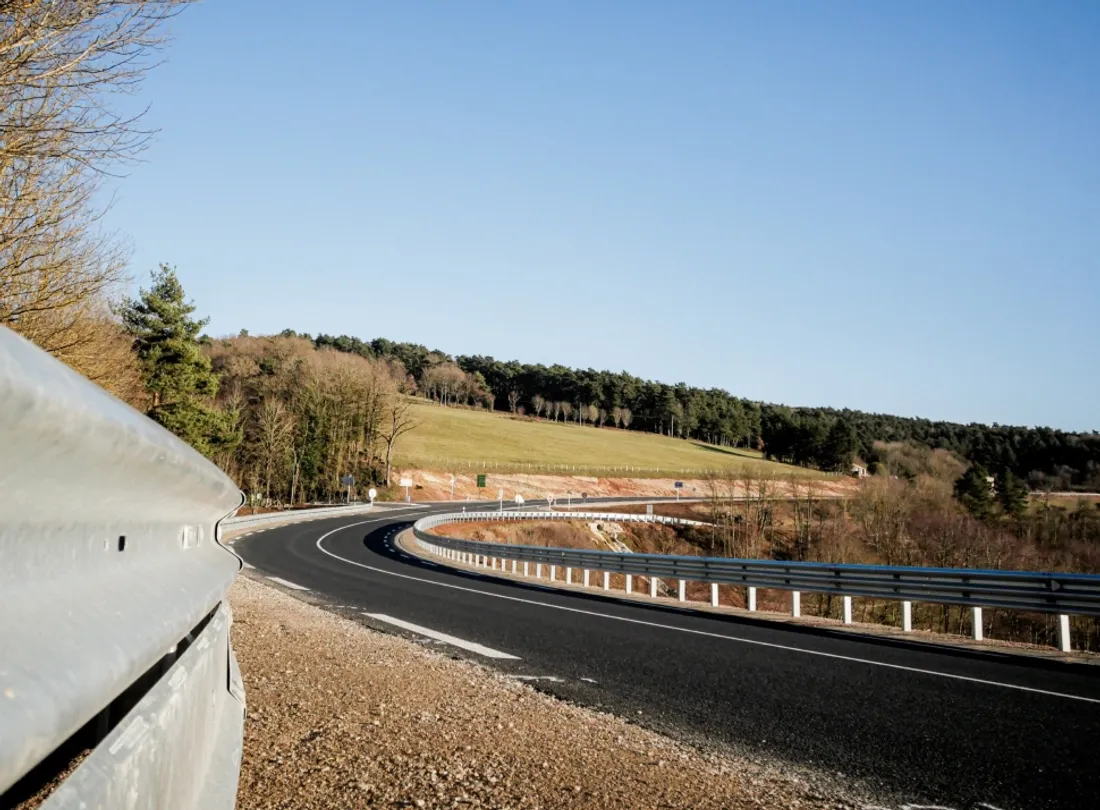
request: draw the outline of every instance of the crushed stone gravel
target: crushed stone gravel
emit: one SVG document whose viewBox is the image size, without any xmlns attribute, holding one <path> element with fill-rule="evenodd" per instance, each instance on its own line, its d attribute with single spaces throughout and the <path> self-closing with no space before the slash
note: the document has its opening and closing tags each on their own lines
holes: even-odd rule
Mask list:
<svg viewBox="0 0 1100 810">
<path fill-rule="evenodd" d="M 568 704 L 486 667 L 400 637 L 378 632 L 242 576 L 229 591 L 234 614 L 233 639 L 246 689 L 248 711 L 238 805 L 241 810 L 388 808 L 739 808 L 853 808 L 861 805 L 835 785 L 803 772 L 695 748 L 602 713 Z"/>
</svg>

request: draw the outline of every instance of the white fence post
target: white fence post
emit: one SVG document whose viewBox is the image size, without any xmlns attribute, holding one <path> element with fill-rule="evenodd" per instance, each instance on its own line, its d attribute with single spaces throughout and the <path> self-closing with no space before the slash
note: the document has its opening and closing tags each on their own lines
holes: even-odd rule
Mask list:
<svg viewBox="0 0 1100 810">
<path fill-rule="evenodd" d="M 610 590 L 610 571 L 603 571 L 603 590 L 606 591 Z"/>
<path fill-rule="evenodd" d="M 651 598 L 657 597 L 658 593 L 658 582 L 657 578 L 651 576 L 650 581 L 649 594 Z"/>
<path fill-rule="evenodd" d="M 901 602 L 902 610 L 902 628 L 903 632 L 912 632 L 912 602 L 907 600 Z"/>
<path fill-rule="evenodd" d="M 1057 632 L 1059 650 L 1063 652 L 1070 652 L 1072 648 L 1071 639 L 1070 617 L 1064 613 L 1057 616 L 1058 628 L 1058 634 Z"/>
<path fill-rule="evenodd" d="M 843 624 L 852 624 L 852 597 L 846 594 L 843 598 Z"/>
<path fill-rule="evenodd" d="M 749 586 L 747 589 L 747 609 L 751 612 L 756 612 L 757 594 L 757 590 L 755 586 Z"/>
<path fill-rule="evenodd" d="M 718 583 L 711 583 L 710 588 L 710 602 L 711 606 L 715 607 L 719 606 L 719 598 Z"/>
<path fill-rule="evenodd" d="M 549 579 L 551 582 L 555 581 L 556 576 L 556 572 L 557 566 L 555 565 L 550 565 L 549 570 Z"/>
<path fill-rule="evenodd" d="M 536 563 L 536 579 L 541 579 L 542 575 L 542 563 Z"/>
<path fill-rule="evenodd" d="M 629 574 L 626 574 L 625 591 L 628 595 L 632 593 L 633 585 L 633 575 Z"/>
<path fill-rule="evenodd" d="M 678 581 L 678 601 L 682 602 L 686 601 L 686 582 L 683 578 Z"/>
<path fill-rule="evenodd" d="M 983 640 L 984 634 L 982 611 L 981 607 L 976 606 L 972 608 L 972 636 L 974 640 L 979 641 Z"/>
<path fill-rule="evenodd" d="M 583 569 L 583 584 L 585 588 L 589 587 L 590 583 L 590 573 L 589 569 Z"/>
<path fill-rule="evenodd" d="M 800 597 L 801 595 L 799 591 L 792 591 L 792 617 L 800 617 L 801 611 Z"/>
<path fill-rule="evenodd" d="M 524 560 L 523 565 L 523 576 L 528 578 L 529 574 L 529 562 Z"/>
<path fill-rule="evenodd" d="M 566 574 L 565 575 L 565 580 L 566 584 L 572 584 L 572 575 L 573 569 L 570 567 L 566 567 L 565 570 Z"/>
</svg>

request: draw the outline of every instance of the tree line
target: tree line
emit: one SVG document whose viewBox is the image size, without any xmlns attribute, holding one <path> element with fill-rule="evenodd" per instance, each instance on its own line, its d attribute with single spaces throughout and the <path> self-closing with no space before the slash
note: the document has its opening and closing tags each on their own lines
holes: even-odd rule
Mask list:
<svg viewBox="0 0 1100 810">
<path fill-rule="evenodd" d="M 873 469 L 886 466 L 881 444 L 908 443 L 948 451 L 998 473 L 1007 469 L 1034 490 L 1100 490 L 1100 435 L 1039 428 L 956 423 L 840 409 L 789 406 L 759 402 L 735 396 L 722 389 L 704 389 L 680 383 L 672 385 L 639 378 L 628 373 L 500 361 L 488 356 L 453 356 L 418 344 L 395 342 L 382 338 L 366 342 L 353 337 L 321 335 L 314 339 L 315 345 L 367 357 L 393 358 L 402 362 L 409 376 L 409 390 L 443 404 L 473 406 L 561 421 L 645 431 L 718 445 L 755 448 L 774 460 L 826 470 L 848 471 L 853 459 L 861 459 Z"/>
</svg>

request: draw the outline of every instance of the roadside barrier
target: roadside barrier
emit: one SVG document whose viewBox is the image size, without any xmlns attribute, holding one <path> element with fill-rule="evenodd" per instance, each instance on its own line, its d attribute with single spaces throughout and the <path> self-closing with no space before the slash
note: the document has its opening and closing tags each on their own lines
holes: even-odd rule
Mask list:
<svg viewBox="0 0 1100 810">
<path fill-rule="evenodd" d="M 241 504 L 242 496 L 232 480 L 186 444 L 7 329 L 0 327 L 0 795 L 0 805 L 16 804 L 68 768 L 74 756 L 87 755 L 40 807 L 44 810 L 68 808 L 141 808 L 226 810 L 235 804 L 242 748 L 244 693 L 229 639 L 231 617 L 225 594 L 241 562 L 217 542 L 217 523 Z"/>
<path fill-rule="evenodd" d="M 542 547 L 464 540 L 437 535 L 431 530 L 454 522 L 546 519 L 619 522 L 685 523 L 671 518 L 603 513 L 478 512 L 428 516 L 414 523 L 414 535 L 421 549 L 456 562 L 504 570 L 504 561 L 511 561 L 512 572 L 529 576 L 532 563 L 539 578 L 545 565 L 552 581 L 560 568 L 567 584 L 572 582 L 574 569 L 581 571 L 584 584 L 589 585 L 591 571 L 603 574 L 603 590 L 610 590 L 610 574 L 625 575 L 625 592 L 632 593 L 634 577 L 649 579 L 649 595 L 656 597 L 660 581 L 675 581 L 677 600 L 685 603 L 687 582 L 710 583 L 710 605 L 718 606 L 718 585 L 744 586 L 748 610 L 755 611 L 758 587 L 790 592 L 792 616 L 800 616 L 802 592 L 832 594 L 842 597 L 843 623 L 852 624 L 852 597 L 866 597 L 900 601 L 903 631 L 912 631 L 912 602 L 963 605 L 972 611 L 973 638 L 983 639 L 982 608 L 1001 608 L 1057 615 L 1059 650 L 1071 651 L 1069 615 L 1100 616 L 1100 576 L 1084 574 L 815 563 L 634 553 Z"/>
</svg>

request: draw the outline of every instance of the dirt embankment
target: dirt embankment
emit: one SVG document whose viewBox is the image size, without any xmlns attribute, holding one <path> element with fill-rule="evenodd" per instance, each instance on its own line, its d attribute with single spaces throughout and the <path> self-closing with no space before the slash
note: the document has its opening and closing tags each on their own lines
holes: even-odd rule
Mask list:
<svg viewBox="0 0 1100 810">
<path fill-rule="evenodd" d="M 229 592 L 235 615 L 234 640 L 249 703 L 238 803 L 240 810 L 363 808 L 624 808 L 764 810 L 858 807 L 829 779 L 816 773 L 691 748 L 611 716 L 564 703 L 500 674 L 397 637 L 380 634 L 247 579 L 239 579 Z"/>
<path fill-rule="evenodd" d="M 518 494 L 529 500 L 551 497 L 563 504 L 570 492 L 575 504 L 585 493 L 589 498 L 626 497 L 672 497 L 676 495 L 675 478 L 608 478 L 511 473 L 496 473 L 489 471 L 486 475 L 486 486 L 478 489 L 476 474 L 459 474 L 455 476 L 454 494 L 455 500 L 475 499 L 497 499 L 499 489 L 504 489 L 504 499 L 510 502 Z M 451 475 L 443 471 L 410 469 L 401 471 L 394 479 L 411 478 L 414 483 L 413 499 L 418 501 L 447 500 L 451 495 Z M 838 477 L 811 480 L 820 497 L 850 495 L 859 484 L 853 479 Z M 705 480 L 685 480 L 681 493 L 685 498 L 710 496 L 712 483 Z M 777 495 L 789 490 L 789 482 L 777 479 L 774 490 Z M 728 486 L 722 482 L 723 498 L 728 496 Z M 744 488 L 740 485 L 735 485 L 735 493 Z"/>
</svg>

